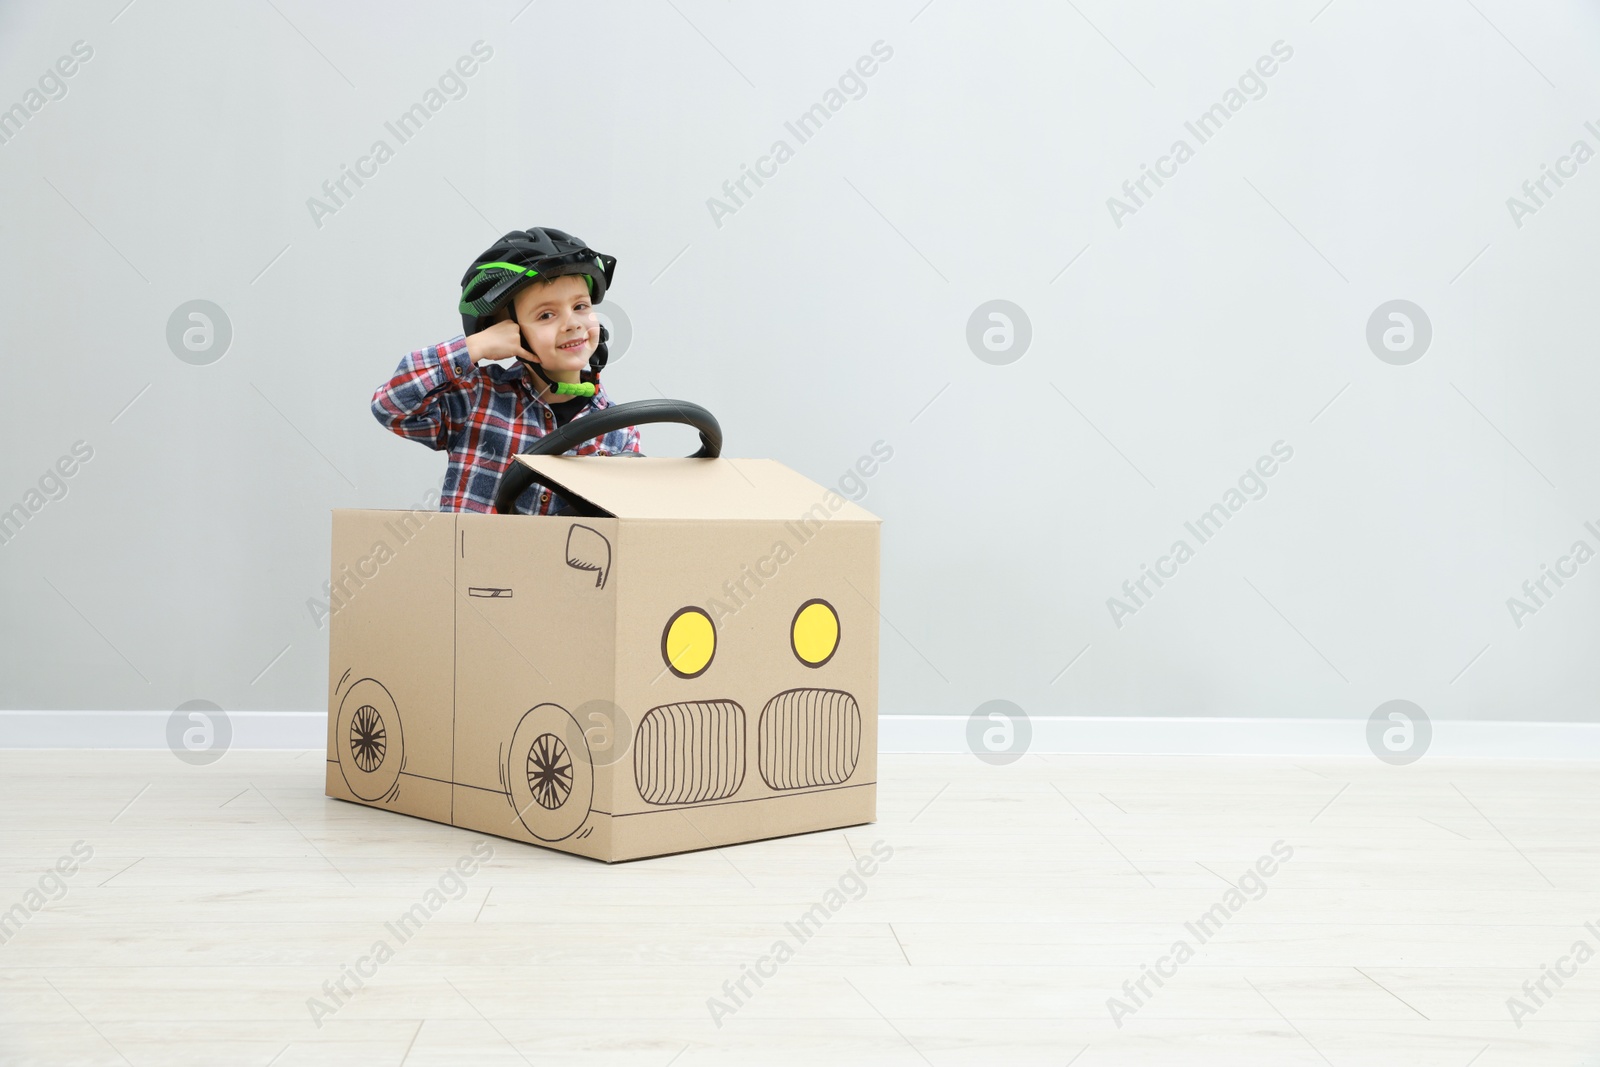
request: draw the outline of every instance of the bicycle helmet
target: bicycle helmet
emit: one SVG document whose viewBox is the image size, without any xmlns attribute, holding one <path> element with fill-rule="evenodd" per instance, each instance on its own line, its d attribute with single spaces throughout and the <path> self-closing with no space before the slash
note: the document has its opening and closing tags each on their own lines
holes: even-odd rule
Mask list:
<svg viewBox="0 0 1600 1067">
<path fill-rule="evenodd" d="M 594 251 L 578 238 L 555 228 L 535 228 L 505 234 L 475 260 L 461 280 L 462 292 L 458 309 L 462 316 L 464 334 L 473 335 L 497 321 L 503 308 L 515 322 L 514 294 L 537 278 L 545 279 L 567 275 L 584 276 L 593 305 L 602 302 L 615 274 L 616 258 Z M 602 325 L 599 343 L 589 361 L 588 377 L 595 378 L 607 363 L 609 331 Z M 551 381 L 535 361 L 521 361 L 556 392 L 592 395 L 595 389 L 590 381 L 587 390 Z M 532 354 L 524 338 L 521 345 Z"/>
</svg>

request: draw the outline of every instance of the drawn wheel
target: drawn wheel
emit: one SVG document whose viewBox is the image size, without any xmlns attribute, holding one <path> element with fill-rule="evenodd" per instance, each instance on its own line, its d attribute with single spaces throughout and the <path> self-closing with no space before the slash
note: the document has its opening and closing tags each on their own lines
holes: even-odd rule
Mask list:
<svg viewBox="0 0 1600 1067">
<path fill-rule="evenodd" d="M 388 691 L 375 679 L 365 678 L 351 686 L 341 703 L 335 727 L 334 741 L 338 762 L 348 787 L 355 796 L 365 801 L 377 801 L 387 796 L 397 784 L 404 755 L 401 722 L 397 706 Z"/>
<path fill-rule="evenodd" d="M 593 794 L 593 764 L 582 731 L 569 713 L 555 704 L 541 704 L 526 712 L 514 732 L 506 769 L 510 795 L 522 823 L 537 840 L 556 841 L 565 839 L 581 827 L 589 815 Z"/>
<path fill-rule="evenodd" d="M 371 773 L 382 763 L 387 747 L 387 736 L 384 722 L 376 709 L 370 705 L 363 705 L 357 709 L 352 721 L 349 739 L 353 760 L 361 771 Z"/>
<path fill-rule="evenodd" d="M 546 732 L 535 739 L 529 753 L 526 769 L 528 784 L 535 801 L 546 810 L 558 810 L 570 796 L 572 785 L 572 765 L 569 752 L 560 739 Z"/>
</svg>

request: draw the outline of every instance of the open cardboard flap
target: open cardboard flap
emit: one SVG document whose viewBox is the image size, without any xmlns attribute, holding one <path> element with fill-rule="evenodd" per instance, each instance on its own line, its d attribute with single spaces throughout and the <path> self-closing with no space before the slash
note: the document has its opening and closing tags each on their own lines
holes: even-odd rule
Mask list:
<svg viewBox="0 0 1600 1067">
<path fill-rule="evenodd" d="M 828 500 L 839 494 L 770 459 L 579 456 L 518 456 L 516 460 L 532 469 L 562 495 L 585 502 L 609 517 L 647 519 L 718 520 L 746 519 L 788 521 L 801 516 L 818 504 L 828 512 L 831 522 L 879 522 L 878 517 L 847 500 L 835 511 Z"/>
</svg>

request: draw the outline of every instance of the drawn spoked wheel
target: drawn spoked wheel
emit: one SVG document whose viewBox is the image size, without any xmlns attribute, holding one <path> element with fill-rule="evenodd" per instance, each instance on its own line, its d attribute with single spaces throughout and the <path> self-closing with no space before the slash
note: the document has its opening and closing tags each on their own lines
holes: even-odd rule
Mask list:
<svg viewBox="0 0 1600 1067">
<path fill-rule="evenodd" d="M 349 741 L 353 759 L 361 771 L 369 773 L 375 771 L 382 762 L 387 750 L 387 732 L 380 713 L 372 705 L 364 704 L 354 713 L 349 733 Z"/>
<path fill-rule="evenodd" d="M 570 796 L 572 785 L 572 766 L 569 752 L 563 742 L 553 734 L 545 733 L 535 738 L 527 758 L 526 775 L 535 802 L 547 810 L 555 810 L 564 805 Z"/>
<path fill-rule="evenodd" d="M 589 815 L 593 794 L 593 764 L 581 729 L 569 713 L 555 704 L 540 704 L 525 713 L 514 733 L 505 770 L 511 798 L 521 822 L 537 840 L 556 841 L 565 839 L 581 827 Z"/>
<path fill-rule="evenodd" d="M 403 737 L 398 709 L 390 693 L 376 680 L 367 678 L 354 683 L 346 693 L 339 708 L 333 741 L 341 771 L 352 793 L 362 800 L 377 801 L 388 795 L 397 783 L 403 761 Z"/>
</svg>

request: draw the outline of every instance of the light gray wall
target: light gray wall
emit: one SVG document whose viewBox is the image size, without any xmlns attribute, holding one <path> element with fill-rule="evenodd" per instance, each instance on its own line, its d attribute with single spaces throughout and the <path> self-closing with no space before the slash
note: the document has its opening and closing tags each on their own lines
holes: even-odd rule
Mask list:
<svg viewBox="0 0 1600 1067">
<path fill-rule="evenodd" d="M 0 105 L 13 105 L 79 40 L 94 53 L 0 150 L 0 292 L 8 385 L 0 508 L 19 502 L 79 440 L 94 454 L 0 551 L 0 703 L 22 709 L 165 709 L 198 698 L 232 709 L 311 709 L 325 704 L 326 638 L 306 607 L 326 576 L 330 508 L 406 506 L 440 481 L 444 457 L 385 433 L 368 415 L 368 397 L 407 351 L 457 333 L 456 282 L 470 258 L 505 228 L 554 224 L 621 259 L 613 299 L 630 316 L 635 340 L 606 378 L 618 400 L 668 395 L 703 402 L 724 421 L 730 455 L 769 456 L 830 483 L 881 439 L 894 449 L 862 501 L 883 519 L 883 711 L 963 714 L 996 697 L 1034 713 L 1365 717 L 1379 701 L 1405 696 L 1442 718 L 1593 718 L 1600 562 L 1590 562 L 1519 626 L 1506 602 L 1600 520 L 1593 295 L 1600 161 L 1588 161 L 1533 213 L 1515 219 L 1506 201 L 1580 140 L 1600 149 L 1599 18 L 1591 4 L 1452 0 L 1178 4 L 905 2 L 736 5 L 684 0 L 604 5 L 239 3 L 105 2 L 0 5 Z M 191 366 L 168 348 L 167 319 L 194 298 L 221 306 L 234 336 L 220 361 Z M 1431 346 L 1409 365 L 1380 361 L 1366 340 L 1369 316 L 1395 299 L 1414 301 L 1432 324 Z M 1033 339 L 1020 360 L 991 366 L 968 346 L 968 317 L 995 298 L 1023 308 Z M 408 144 L 384 129 L 480 39 L 494 55 Z M 1293 455 L 1207 544 L 1184 529 L 1281 440 Z M 805 144 L 785 128 L 880 41 L 893 53 Z M 1206 144 L 1185 129 L 1278 42 L 1292 53 Z M 314 222 L 306 200 L 383 137 L 396 153 L 337 213 Z M 1196 554 L 1134 614 L 1115 621 L 1106 601 L 1183 537 Z M 1115 219 L 1107 201 L 1182 137 L 1195 151 L 1135 212 Z M 735 212 L 716 219 L 707 200 L 783 138 L 795 152 Z M 682 450 L 686 437 L 647 428 L 647 452 Z"/>
</svg>

